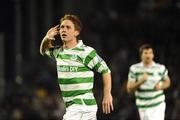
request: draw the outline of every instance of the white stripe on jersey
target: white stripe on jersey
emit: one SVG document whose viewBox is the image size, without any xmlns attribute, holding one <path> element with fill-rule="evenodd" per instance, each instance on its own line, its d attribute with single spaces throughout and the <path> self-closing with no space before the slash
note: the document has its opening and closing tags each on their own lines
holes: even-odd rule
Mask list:
<svg viewBox="0 0 180 120">
<path fill-rule="evenodd" d="M 93 93 L 85 93 L 87 94 L 80 95 L 73 97 L 75 96 L 71 97 L 64 97 L 62 98 L 66 101 L 70 101 L 76 98 L 83 99 L 94 99 L 94 97 Z"/>
<path fill-rule="evenodd" d="M 93 83 L 80 83 L 78 84 L 61 84 L 59 85 L 62 91 L 69 91 L 82 90 L 92 89 L 93 87 Z"/>
<path fill-rule="evenodd" d="M 91 71 L 87 71 L 83 72 L 58 72 L 58 78 L 74 78 L 78 76 L 78 79 L 80 77 L 81 78 L 82 77 L 83 78 L 95 76 L 93 75 L 95 74 Z"/>
<path fill-rule="evenodd" d="M 66 59 L 62 59 L 64 60 L 57 60 L 56 64 L 59 65 L 68 65 L 81 67 L 85 65 L 82 65 L 82 63 L 78 61 L 74 61 Z"/>
<path fill-rule="evenodd" d="M 135 94 L 136 96 L 145 97 L 152 97 L 162 93 L 164 92 L 161 90 L 160 91 L 148 92 L 140 92 L 136 91 Z"/>
</svg>

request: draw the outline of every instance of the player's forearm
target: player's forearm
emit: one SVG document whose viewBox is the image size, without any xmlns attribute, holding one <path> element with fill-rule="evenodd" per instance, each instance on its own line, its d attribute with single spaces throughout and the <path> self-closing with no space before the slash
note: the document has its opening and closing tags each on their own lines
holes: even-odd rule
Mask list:
<svg viewBox="0 0 180 120">
<path fill-rule="evenodd" d="M 164 80 L 162 83 L 161 89 L 163 90 L 168 88 L 169 86 L 170 88 L 170 83 L 171 85 L 170 80 L 171 79 L 166 79 L 168 80 Z"/>
<path fill-rule="evenodd" d="M 140 85 L 136 83 L 131 83 L 127 85 L 127 92 L 130 93 L 134 92 Z"/>
<path fill-rule="evenodd" d="M 44 37 L 41 43 L 40 48 L 40 52 L 43 56 L 44 55 L 45 51 L 50 48 L 51 45 L 50 40 L 49 41 L 47 37 Z"/>
<path fill-rule="evenodd" d="M 138 82 L 129 82 L 127 85 L 127 89 L 128 93 L 134 92 L 136 90 L 140 87 L 140 85 L 144 83 L 146 81 L 140 80 L 136 81 Z"/>
<path fill-rule="evenodd" d="M 103 82 L 104 86 L 103 93 L 104 95 L 111 94 L 111 90 L 112 86 L 111 83 L 112 85 L 111 74 L 112 73 L 106 73 L 102 75 L 103 77 Z"/>
</svg>

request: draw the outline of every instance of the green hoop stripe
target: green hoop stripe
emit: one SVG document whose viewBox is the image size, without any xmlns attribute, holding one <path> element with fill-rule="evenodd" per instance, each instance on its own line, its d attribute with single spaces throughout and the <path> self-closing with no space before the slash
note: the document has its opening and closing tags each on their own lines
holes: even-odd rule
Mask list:
<svg viewBox="0 0 180 120">
<path fill-rule="evenodd" d="M 87 57 L 86 57 L 84 62 L 86 66 L 87 65 L 88 65 L 91 60 L 96 56 L 96 51 L 94 49 L 93 51 L 89 53 Z"/>
<path fill-rule="evenodd" d="M 159 97 L 165 94 L 161 93 L 159 94 L 158 94 L 152 97 L 146 97 L 136 96 L 136 99 L 145 100 L 151 100 Z"/>
<path fill-rule="evenodd" d="M 76 98 L 78 99 L 73 99 L 73 100 L 65 103 L 66 107 L 66 108 L 74 104 L 78 104 L 82 105 L 83 103 L 83 102 L 87 105 L 96 105 L 96 100 L 94 99 L 82 99 Z"/>
<path fill-rule="evenodd" d="M 60 91 L 62 92 L 62 96 L 65 97 L 71 97 L 81 95 L 87 93 L 92 93 L 92 89 L 89 89 L 85 90 L 81 90 L 67 91 Z"/>
<path fill-rule="evenodd" d="M 161 101 L 153 104 L 147 105 L 137 105 L 138 108 L 148 108 L 157 106 L 163 102 Z"/>
<path fill-rule="evenodd" d="M 140 89 L 140 88 L 136 90 L 139 92 L 155 92 L 157 90 L 153 89 Z"/>
<path fill-rule="evenodd" d="M 61 84 L 72 84 L 85 83 L 93 83 L 94 82 L 94 78 L 92 77 L 86 77 L 82 78 L 58 78 L 58 83 Z"/>
</svg>

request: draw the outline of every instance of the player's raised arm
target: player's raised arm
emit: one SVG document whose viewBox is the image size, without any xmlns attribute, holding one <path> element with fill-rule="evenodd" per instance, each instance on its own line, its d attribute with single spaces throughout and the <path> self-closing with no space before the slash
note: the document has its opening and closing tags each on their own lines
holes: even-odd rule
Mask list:
<svg viewBox="0 0 180 120">
<path fill-rule="evenodd" d="M 47 49 L 54 47 L 53 46 L 51 43 L 52 40 L 56 40 L 55 39 L 54 37 L 59 34 L 59 25 L 58 25 L 54 27 L 53 27 L 48 31 L 46 35 L 43 39 L 40 46 L 40 52 L 43 56 L 45 52 Z"/>
</svg>

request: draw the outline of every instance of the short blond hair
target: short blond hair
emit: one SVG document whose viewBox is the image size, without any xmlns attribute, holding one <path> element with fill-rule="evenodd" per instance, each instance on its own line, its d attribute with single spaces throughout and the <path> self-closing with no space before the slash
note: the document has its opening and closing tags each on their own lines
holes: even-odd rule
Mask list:
<svg viewBox="0 0 180 120">
<path fill-rule="evenodd" d="M 72 21 L 73 25 L 74 23 L 75 30 L 79 31 L 80 32 L 81 32 L 82 26 L 81 22 L 78 16 L 70 14 L 65 14 L 60 20 L 60 25 L 64 20 L 68 20 Z"/>
</svg>

